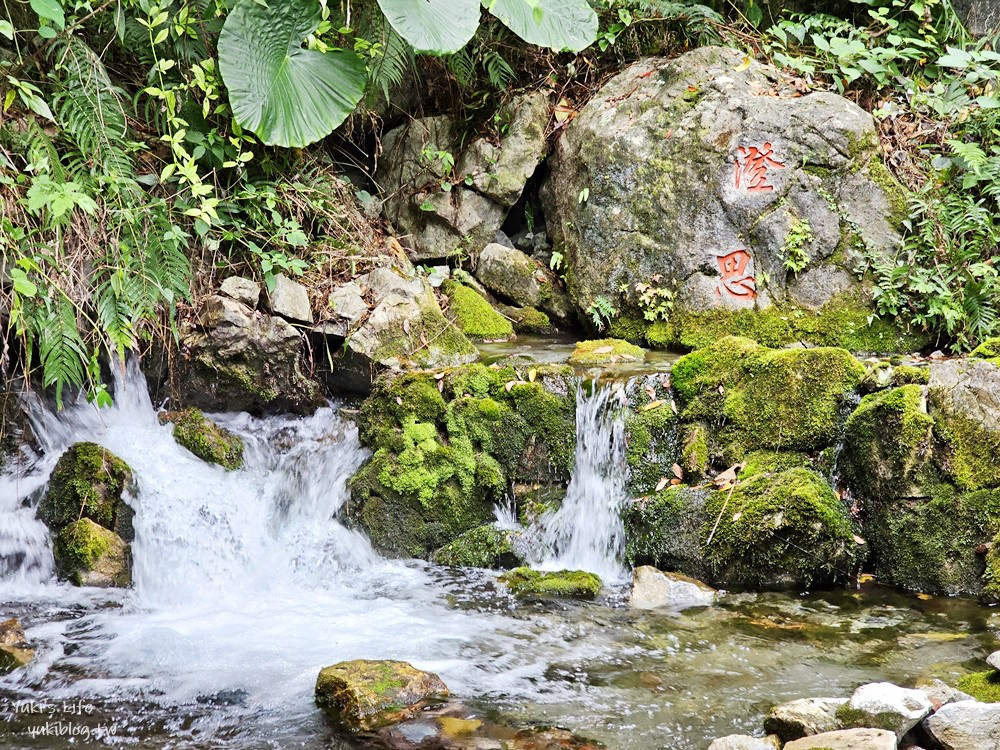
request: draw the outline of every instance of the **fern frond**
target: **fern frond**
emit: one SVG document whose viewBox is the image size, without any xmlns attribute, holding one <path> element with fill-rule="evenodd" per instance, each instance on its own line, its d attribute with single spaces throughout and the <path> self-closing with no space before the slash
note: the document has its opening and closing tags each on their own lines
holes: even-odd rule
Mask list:
<svg viewBox="0 0 1000 750">
<path fill-rule="evenodd" d="M 68 301 L 60 297 L 47 317 L 38 321 L 38 331 L 39 353 L 42 367 L 44 388 L 54 386 L 57 405 L 61 410 L 63 390 L 67 387 L 81 387 L 84 383 L 87 360 L 86 347 L 79 333 L 75 307 Z"/>
<path fill-rule="evenodd" d="M 485 52 L 483 58 L 483 65 L 487 73 L 488 80 L 494 89 L 501 90 L 508 88 L 516 77 L 514 71 L 507 61 L 495 50 L 490 49 Z"/>
</svg>

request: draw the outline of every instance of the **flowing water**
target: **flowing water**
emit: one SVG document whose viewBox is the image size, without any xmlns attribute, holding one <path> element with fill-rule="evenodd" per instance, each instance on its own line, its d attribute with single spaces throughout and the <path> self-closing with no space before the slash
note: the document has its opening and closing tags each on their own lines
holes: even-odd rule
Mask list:
<svg viewBox="0 0 1000 750">
<path fill-rule="evenodd" d="M 231 473 L 197 460 L 173 442 L 170 426 L 160 426 L 136 368 L 116 387 L 116 405 L 103 411 L 82 403 L 58 416 L 33 403 L 31 415 L 41 454 L 25 453 L 14 474 L 0 478 L 0 616 L 20 616 L 39 655 L 29 667 L 0 679 L 0 747 L 62 750 L 89 746 L 226 749 L 347 747 L 333 738 L 311 700 L 317 669 L 347 658 L 399 658 L 439 673 L 456 694 L 515 721 L 559 723 L 625 750 L 704 750 L 713 736 L 756 730 L 771 703 L 814 694 L 844 695 L 862 682 L 885 678 L 907 684 L 923 676 L 955 677 L 998 644 L 1000 613 L 963 600 L 922 600 L 877 590 L 807 595 L 729 596 L 721 606 L 673 616 L 634 612 L 621 605 L 622 588 L 612 586 L 598 603 L 516 604 L 488 573 L 381 560 L 362 535 L 338 522 L 338 512 L 349 497 L 344 483 L 366 456 L 353 426 L 332 406 L 306 418 L 216 416 L 246 440 L 246 467 Z M 55 581 L 47 529 L 34 518 L 34 506 L 61 451 L 80 439 L 102 443 L 135 469 L 135 587 L 127 591 L 77 589 Z M 552 526 L 552 564 L 594 567 L 613 574 L 621 534 L 612 510 L 621 499 L 621 439 L 612 392 L 598 392 L 580 408 L 578 467 L 564 512 Z"/>
</svg>

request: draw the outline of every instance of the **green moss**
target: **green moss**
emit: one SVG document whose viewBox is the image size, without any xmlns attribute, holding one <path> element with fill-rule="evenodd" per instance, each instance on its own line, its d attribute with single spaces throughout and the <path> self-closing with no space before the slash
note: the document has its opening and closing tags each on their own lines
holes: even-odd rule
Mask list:
<svg viewBox="0 0 1000 750">
<path fill-rule="evenodd" d="M 696 578 L 704 578 L 708 574 L 703 563 L 701 530 L 708 519 L 703 506 L 709 491 L 677 486 L 631 501 L 623 512 L 626 545 L 625 558 L 632 566 L 651 565 L 662 570 L 679 571 Z"/>
<path fill-rule="evenodd" d="M 537 482 L 537 474 L 568 476 L 575 448 L 575 404 L 568 385 L 573 371 L 567 367 L 545 366 L 533 368 L 533 382 L 527 373 L 514 368 L 471 365 L 436 374 L 427 372 L 379 378 L 361 410 L 361 441 L 374 451 L 373 457 L 351 480 L 353 501 L 349 514 L 367 530 L 375 546 L 391 554 L 420 557 L 493 520 L 493 506 L 508 495 L 508 487 L 519 481 Z"/>
<path fill-rule="evenodd" d="M 533 307 L 517 308 L 514 323 L 515 330 L 520 333 L 547 334 L 552 332 L 553 328 L 550 318 L 547 314 Z"/>
<path fill-rule="evenodd" d="M 741 480 L 763 474 L 777 474 L 792 468 L 809 467 L 810 463 L 807 455 L 800 452 L 755 451 L 747 455 L 744 460 L 744 466 L 738 475 Z"/>
<path fill-rule="evenodd" d="M 489 302 L 472 289 L 456 282 L 448 281 L 443 285 L 443 290 L 450 300 L 450 311 L 454 314 L 459 328 L 472 339 L 485 340 L 507 340 L 513 337 L 514 330 L 510 321 L 493 309 Z"/>
<path fill-rule="evenodd" d="M 115 530 L 128 540 L 132 537 L 132 511 L 122 498 L 123 493 L 132 480 L 131 470 L 126 463 L 106 449 L 94 443 L 75 443 L 61 456 L 50 478 L 48 490 L 39 507 L 39 515 L 46 524 L 56 531 L 82 518 L 87 518 L 108 529 Z"/>
<path fill-rule="evenodd" d="M 973 350 L 969 356 L 973 358 L 984 359 L 989 360 L 1000 367 L 1000 337 L 986 340 Z"/>
<path fill-rule="evenodd" d="M 446 566 L 477 568 L 507 568 L 514 567 L 523 563 L 512 547 L 513 532 L 498 528 L 494 523 L 476 528 L 463 534 L 452 542 L 437 550 L 432 556 L 432 561 Z"/>
<path fill-rule="evenodd" d="M 697 423 L 686 426 L 681 443 L 681 451 L 680 464 L 688 479 L 701 477 L 708 471 L 710 459 L 708 441 L 708 431 L 704 424 Z"/>
<path fill-rule="evenodd" d="M 841 406 L 862 380 L 864 369 L 846 350 L 833 348 L 770 350 L 744 338 L 726 337 L 677 361 L 672 369 L 672 381 L 682 403 L 681 417 L 687 420 L 702 420 L 716 427 L 727 460 L 736 460 L 752 450 L 819 450 L 833 443 L 838 434 Z"/>
<path fill-rule="evenodd" d="M 98 571 L 115 578 L 116 585 L 128 585 L 128 565 L 124 560 L 126 553 L 126 546 L 118 535 L 85 517 L 64 527 L 56 537 L 54 545 L 54 557 L 60 573 L 76 585 L 83 585 L 86 574 L 92 571 Z"/>
<path fill-rule="evenodd" d="M 925 367 L 920 367 L 905 365 L 899 365 L 893 369 L 891 380 L 892 387 L 898 387 L 911 384 L 922 385 L 926 385 L 929 381 L 929 369 Z"/>
<path fill-rule="evenodd" d="M 959 679 L 956 686 L 961 691 L 984 703 L 1000 703 L 1000 672 L 993 670 L 989 671 L 969 674 Z"/>
<path fill-rule="evenodd" d="M 935 434 L 947 447 L 947 454 L 942 463 L 942 468 L 959 488 L 970 490 L 1000 486 L 1000 463 L 995 459 L 1000 453 L 1000 430 L 987 429 L 979 422 L 953 409 L 947 395 L 932 388 L 928 393 L 935 416 Z"/>
<path fill-rule="evenodd" d="M 619 339 L 602 339 L 579 342 L 569 359 L 570 364 L 581 366 L 590 366 L 623 362 L 642 362 L 645 358 L 645 352 L 639 347 Z"/>
<path fill-rule="evenodd" d="M 499 578 L 518 598 L 595 598 L 602 588 L 601 580 L 597 575 L 582 571 L 569 571 L 543 572 L 524 567 L 520 567 L 503 574 Z"/>
<path fill-rule="evenodd" d="M 982 591 L 984 599 L 991 603 L 1000 603 L 1000 533 L 992 541 L 985 559 L 985 569 L 982 579 Z"/>
<path fill-rule="evenodd" d="M 655 408 L 641 407 L 629 414 L 625 424 L 627 440 L 626 457 L 630 472 L 630 486 L 636 494 L 651 491 L 663 476 L 672 476 L 672 466 L 677 460 L 675 429 L 677 418 L 669 404 L 665 402 L 650 402 Z"/>
<path fill-rule="evenodd" d="M 892 712 L 885 712 L 873 714 L 863 710 L 853 708 L 848 702 L 838 707 L 835 714 L 843 728 L 868 728 L 881 729 L 894 732 L 899 726 L 899 714 Z"/>
<path fill-rule="evenodd" d="M 867 177 L 880 188 L 888 200 L 890 207 L 890 212 L 887 218 L 889 222 L 897 231 L 902 229 L 904 221 L 910 219 L 909 193 L 895 178 L 882 161 L 880 157 L 877 155 L 869 160 L 864 170 Z"/>
<path fill-rule="evenodd" d="M 200 410 L 192 408 L 177 412 L 162 412 L 159 416 L 160 423 L 174 423 L 173 436 L 176 442 L 206 462 L 218 464 L 229 470 L 234 470 L 242 467 L 244 446 L 242 439 L 205 418 Z"/>
<path fill-rule="evenodd" d="M 703 526 L 705 557 L 713 580 L 721 585 L 743 588 L 822 586 L 846 581 L 855 573 L 865 548 L 854 540 L 855 529 L 842 505 L 824 479 L 811 470 L 796 467 L 773 476 L 760 475 L 740 483 L 731 491 L 718 491 L 709 496 L 705 507 L 710 521 Z"/>
</svg>

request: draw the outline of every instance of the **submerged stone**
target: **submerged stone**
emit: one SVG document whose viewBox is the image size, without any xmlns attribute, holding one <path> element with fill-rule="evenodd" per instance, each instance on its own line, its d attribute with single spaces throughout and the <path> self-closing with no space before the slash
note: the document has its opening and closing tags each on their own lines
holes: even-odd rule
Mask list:
<svg viewBox="0 0 1000 750">
<path fill-rule="evenodd" d="M 715 603 L 718 597 L 718 592 L 700 581 L 681 574 L 660 571 L 650 566 L 640 566 L 633 571 L 633 580 L 629 603 L 635 609 L 656 609 L 661 608 L 679 611 L 690 608 L 709 606 Z"/>
<path fill-rule="evenodd" d="M 501 575 L 498 580 L 508 586 L 513 594 L 519 598 L 570 598 L 593 599 L 600 593 L 602 586 L 601 579 L 595 574 L 583 571 L 567 571 L 544 572 L 525 567 L 520 567 Z"/>
<path fill-rule="evenodd" d="M 83 518 L 64 527 L 57 535 L 54 547 L 54 556 L 59 573 L 77 586 L 110 587 L 128 587 L 131 583 L 131 555 L 129 546 L 119 535 L 95 523 L 88 518 Z"/>
<path fill-rule="evenodd" d="M 447 698 L 450 692 L 437 675 L 419 670 L 406 662 L 383 660 L 354 660 L 333 665 L 320 671 L 315 688 L 315 702 L 339 726 L 351 732 L 368 731 L 405 720 L 429 705 Z"/>
<path fill-rule="evenodd" d="M 192 408 L 187 410 L 162 412 L 157 416 L 161 424 L 170 423 L 174 424 L 173 437 L 176 442 L 206 462 L 218 464 L 227 469 L 234 470 L 242 467 L 244 446 L 241 438 L 204 417 L 200 410 Z"/>
<path fill-rule="evenodd" d="M 0 675 L 7 674 L 30 663 L 35 655 L 35 651 L 27 642 L 26 637 L 20 622 L 17 618 L 10 618 L 0 623 Z"/>
<path fill-rule="evenodd" d="M 49 479 L 49 488 L 39 506 L 38 515 L 54 532 L 82 518 L 89 519 L 130 541 L 134 534 L 132 526 L 133 511 L 123 497 L 132 481 L 132 471 L 125 462 L 103 447 L 94 443 L 85 442 L 72 445 L 60 457 Z"/>
</svg>

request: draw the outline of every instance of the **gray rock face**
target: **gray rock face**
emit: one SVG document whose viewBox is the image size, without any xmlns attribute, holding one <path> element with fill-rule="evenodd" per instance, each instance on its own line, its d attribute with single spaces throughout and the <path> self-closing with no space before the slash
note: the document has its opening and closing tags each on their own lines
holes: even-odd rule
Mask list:
<svg viewBox="0 0 1000 750">
<path fill-rule="evenodd" d="M 923 723 L 924 729 L 946 750 L 996 750 L 1000 745 L 1000 704 L 986 704 L 972 700 L 947 704 Z"/>
<path fill-rule="evenodd" d="M 965 21 L 972 33 L 981 36 L 985 35 L 1000 28 L 1000 0 L 954 0 L 955 8 Z"/>
<path fill-rule="evenodd" d="M 926 682 L 919 683 L 917 686 L 919 690 L 926 694 L 926 695 L 936 710 L 942 706 L 951 703 L 967 700 L 972 700 L 971 696 L 957 689 L 938 679 L 933 679 Z"/>
<path fill-rule="evenodd" d="M 663 608 L 678 611 L 694 607 L 710 606 L 717 601 L 718 592 L 700 581 L 677 573 L 662 572 L 652 566 L 640 566 L 634 570 L 632 589 L 629 602 L 632 607 L 639 609 L 654 609 Z"/>
<path fill-rule="evenodd" d="M 383 139 L 384 155 L 376 174 L 376 182 L 383 188 L 385 214 L 399 232 L 411 258 L 416 261 L 446 258 L 466 250 L 476 250 L 494 241 L 507 213 L 519 198 L 526 182 L 546 154 L 545 129 L 549 120 L 550 109 L 547 97 L 539 92 L 518 100 L 500 114 L 511 123 L 497 145 L 484 138 L 476 139 L 459 154 L 460 134 L 456 122 L 448 116 L 422 118 L 389 132 Z M 447 153 L 456 162 L 451 168 L 440 153 Z M 448 191 L 442 190 L 442 182 L 453 186 Z"/>
<path fill-rule="evenodd" d="M 857 283 L 852 272 L 859 259 L 858 244 L 863 242 L 871 252 L 888 254 L 900 241 L 892 216 L 906 206 L 899 188 L 880 162 L 872 117 L 847 99 L 826 92 L 800 96 L 776 69 L 754 62 L 744 66 L 741 51 L 703 46 L 672 61 L 642 59 L 607 83 L 566 129 L 550 161 L 550 176 L 542 191 L 548 229 L 567 264 L 570 295 L 579 310 L 585 310 L 599 295 L 640 311 L 635 284 L 656 284 L 676 292 L 675 308 L 688 310 L 764 308 L 778 300 L 816 309 Z M 809 258 L 808 264 L 797 276 L 785 268 L 797 242 Z M 766 273 L 766 287 L 757 282 Z"/>
<path fill-rule="evenodd" d="M 784 742 L 839 729 L 842 725 L 836 715 L 837 710 L 847 703 L 847 699 L 829 698 L 806 698 L 778 705 L 772 708 L 764 722 L 765 731 L 778 735 Z"/>
<path fill-rule="evenodd" d="M 933 362 L 929 369 L 929 387 L 932 393 L 937 396 L 936 404 L 979 424 L 985 429 L 1000 432 L 1000 369 L 990 361 L 979 359 L 955 359 L 941 362 Z"/>
<path fill-rule="evenodd" d="M 181 352 L 173 381 L 173 394 L 179 406 L 195 406 L 208 411 L 249 411 L 257 413 L 282 411 L 309 412 L 324 402 L 318 384 L 303 373 L 300 362 L 303 337 L 290 323 L 280 317 L 267 315 L 227 297 L 215 295 L 204 300 L 196 326 L 182 333 Z"/>
<path fill-rule="evenodd" d="M 933 706 L 929 698 L 923 691 L 903 688 L 887 682 L 866 684 L 858 688 L 850 699 L 849 705 L 853 712 L 861 712 L 862 716 L 852 719 L 851 723 L 863 726 L 872 726 L 891 727 L 899 739 L 932 712 Z"/>
<path fill-rule="evenodd" d="M 858 728 L 824 733 L 799 739 L 786 744 L 784 750 L 897 750 L 897 740 L 896 735 L 886 730 L 865 728 Z"/>
<path fill-rule="evenodd" d="M 506 247 L 497 243 L 490 243 L 479 254 L 475 276 L 491 292 L 521 307 L 533 307 L 542 310 L 558 320 L 567 321 L 573 317 L 572 306 L 558 279 L 551 271 L 519 250 Z"/>
<path fill-rule="evenodd" d="M 780 750 L 781 746 L 779 738 L 773 735 L 764 738 L 760 738 L 744 735 L 732 735 L 714 740 L 707 750 Z"/>
<path fill-rule="evenodd" d="M 220 286 L 221 293 L 253 309 L 258 306 L 261 290 L 260 285 L 254 281 L 242 277 L 232 276 L 224 280 Z"/>
<path fill-rule="evenodd" d="M 274 287 L 268 295 L 270 310 L 275 314 L 293 321 L 312 324 L 313 316 L 307 290 L 304 286 L 288 278 L 283 274 L 276 274 Z"/>
<path fill-rule="evenodd" d="M 336 357 L 332 383 L 339 389 L 365 392 L 370 389 L 372 379 L 380 370 L 413 367 L 449 367 L 476 361 L 479 357 L 478 351 L 452 322 L 445 318 L 430 285 L 424 279 L 406 276 L 390 268 L 378 268 L 335 290 L 331 296 L 331 305 L 339 319 L 346 346 Z"/>
</svg>

